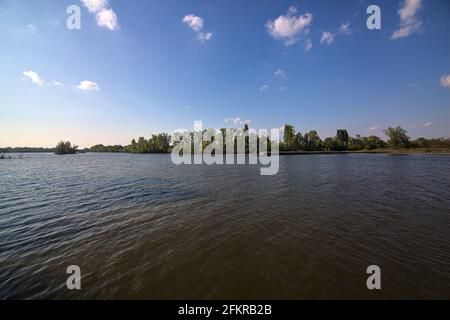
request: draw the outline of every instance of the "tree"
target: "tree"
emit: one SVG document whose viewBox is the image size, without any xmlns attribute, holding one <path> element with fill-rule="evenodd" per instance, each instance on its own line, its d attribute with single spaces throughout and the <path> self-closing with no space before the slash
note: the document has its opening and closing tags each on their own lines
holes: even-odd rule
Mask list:
<svg viewBox="0 0 450 320">
<path fill-rule="evenodd" d="M 74 154 L 77 152 L 78 146 L 74 144 L 73 147 L 70 141 L 61 141 L 56 145 L 55 150 L 55 154 L 60 155 L 70 154 Z"/>
<path fill-rule="evenodd" d="M 316 130 L 312 130 L 307 133 L 306 132 L 304 136 L 305 144 L 305 150 L 315 151 L 323 149 L 322 148 L 322 141 L 319 136 Z"/>
<path fill-rule="evenodd" d="M 401 148 L 405 148 L 409 147 L 409 138 L 407 135 L 407 131 L 399 126 L 395 128 L 390 127 L 384 130 L 384 132 L 389 138 L 388 142 L 390 146 L 396 149 Z"/>
<path fill-rule="evenodd" d="M 298 149 L 300 150 L 304 148 L 304 141 L 305 143 L 303 135 L 300 132 L 295 135 L 295 143 L 296 149 Z"/>
<path fill-rule="evenodd" d="M 292 151 L 296 149 L 295 146 L 295 130 L 293 125 L 290 125 L 286 124 L 284 128 L 284 137 L 283 137 L 285 149 L 288 151 Z"/>
<path fill-rule="evenodd" d="M 90 148 L 89 151 L 92 152 L 122 152 L 124 151 L 124 147 L 121 145 L 116 145 L 112 146 L 112 145 L 105 146 L 102 144 L 98 144 L 100 145 L 95 145 Z"/>
<path fill-rule="evenodd" d="M 347 130 L 345 129 L 338 129 L 336 133 L 336 138 L 335 136 L 336 144 L 336 148 L 342 150 L 348 149 L 347 148 L 349 140 L 349 136 Z"/>
<path fill-rule="evenodd" d="M 331 137 L 327 137 L 323 142 L 323 146 L 324 150 L 329 151 L 333 151 L 337 149 L 337 143 L 336 139 Z"/>
<path fill-rule="evenodd" d="M 385 143 L 383 140 L 376 136 L 372 135 L 364 139 L 364 148 L 367 149 L 371 150 L 373 149 L 380 148 L 384 147 Z"/>
</svg>

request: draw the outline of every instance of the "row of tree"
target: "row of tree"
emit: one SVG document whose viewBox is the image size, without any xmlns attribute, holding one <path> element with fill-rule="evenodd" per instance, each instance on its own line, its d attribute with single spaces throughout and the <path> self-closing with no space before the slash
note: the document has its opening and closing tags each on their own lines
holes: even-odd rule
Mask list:
<svg viewBox="0 0 450 320">
<path fill-rule="evenodd" d="M 450 139 L 438 138 L 431 139 L 419 138 L 415 140 L 411 140 L 408 136 L 406 130 L 399 126 L 394 128 L 390 127 L 383 131 L 389 139 L 386 141 L 375 135 L 365 136 L 358 135 L 351 137 L 346 129 L 338 129 L 335 136 L 322 140 L 316 130 L 312 130 L 303 134 L 299 132 L 296 134 L 294 126 L 290 124 L 285 124 L 283 138 L 279 145 L 280 151 L 346 151 L 371 150 L 388 147 L 393 149 L 408 148 L 450 149 Z M 143 137 L 139 137 L 136 142 L 134 138 L 129 145 L 125 146 L 119 145 L 107 146 L 100 144 L 91 147 L 88 151 L 93 152 L 117 152 L 140 153 L 168 153 L 179 141 L 167 133 L 153 134 L 148 140 Z M 72 146 L 70 142 L 60 141 L 53 151 L 57 154 L 72 154 L 78 152 L 76 144 Z M 245 152 L 249 153 L 249 128 L 246 124 L 242 133 L 246 134 L 245 141 Z M 226 152 L 226 129 L 222 128 L 221 132 L 224 138 L 223 152 Z M 237 152 L 237 136 L 234 139 L 234 152 Z M 207 142 L 203 142 L 203 148 L 210 144 L 213 140 Z M 188 134 L 192 142 L 194 139 L 194 133 Z M 270 146 L 271 142 L 268 140 L 268 150 L 270 151 Z"/>
<path fill-rule="evenodd" d="M 152 135 L 148 140 L 143 137 L 139 137 L 137 141 L 134 138 L 129 146 L 124 147 L 124 152 L 137 153 L 168 153 L 171 149 L 171 136 L 165 133 L 156 134 Z"/>
<path fill-rule="evenodd" d="M 121 145 L 116 145 L 110 146 L 112 145 L 106 146 L 102 144 L 98 144 L 98 145 L 93 146 L 88 150 L 91 152 L 124 152 L 124 147 Z"/>
<path fill-rule="evenodd" d="M 329 137 L 322 141 L 315 130 L 310 131 L 304 134 L 296 133 L 293 125 L 286 124 L 284 128 L 284 134 L 283 141 L 280 145 L 280 150 L 285 151 L 319 151 L 370 150 L 389 147 L 393 149 L 408 148 L 421 148 L 444 149 L 450 149 L 450 139 L 439 138 L 431 139 L 419 138 L 415 140 L 411 140 L 408 136 L 406 130 L 399 126 L 395 127 L 389 127 L 383 131 L 388 138 L 387 142 L 377 136 L 373 135 L 366 137 L 359 135 L 351 137 L 346 129 L 338 129 L 334 137 Z"/>
</svg>

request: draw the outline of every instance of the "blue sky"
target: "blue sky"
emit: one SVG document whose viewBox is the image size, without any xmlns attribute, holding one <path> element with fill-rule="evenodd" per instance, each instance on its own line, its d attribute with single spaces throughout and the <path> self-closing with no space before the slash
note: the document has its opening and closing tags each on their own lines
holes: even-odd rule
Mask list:
<svg viewBox="0 0 450 320">
<path fill-rule="evenodd" d="M 403 125 L 412 137 L 450 137 L 450 4 L 447 0 L 367 1 L 311 1 L 266 1 L 262 0 L 226 1 L 211 0 L 199 1 L 81 0 L 0 0 L 0 146 L 54 146 L 59 139 L 67 139 L 85 148 L 97 143 L 110 144 L 127 144 L 132 138 L 162 131 L 170 132 L 178 128 L 192 128 L 193 120 L 202 120 L 205 126 L 216 128 L 238 126 L 249 120 L 253 128 L 274 128 L 290 122 L 301 132 L 317 129 L 322 138 L 334 135 L 337 128 L 347 128 L 352 135 L 383 135 L 381 130 L 388 126 Z M 66 29 L 66 8 L 73 4 L 81 7 L 81 30 Z M 381 7 L 381 30 L 368 30 L 366 9 L 371 3 Z"/>
</svg>

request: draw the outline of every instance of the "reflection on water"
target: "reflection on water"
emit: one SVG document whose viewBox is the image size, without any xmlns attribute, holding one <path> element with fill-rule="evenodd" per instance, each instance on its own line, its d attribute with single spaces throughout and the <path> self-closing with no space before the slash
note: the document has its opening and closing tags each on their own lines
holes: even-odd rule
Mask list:
<svg viewBox="0 0 450 320">
<path fill-rule="evenodd" d="M 32 154 L 16 160 L 1 160 L 0 165 L 1 190 L 0 197 L 0 298 L 312 298 L 450 298 L 450 156 L 332 155 L 290 156 L 281 157 L 279 175 L 261 177 L 258 166 L 238 165 L 206 166 L 174 166 L 169 155 L 87 154 L 64 156 Z M 369 291 L 366 287 L 366 267 L 372 264 L 380 265 L 382 272 L 382 291 Z M 82 291 L 66 290 L 66 268 L 73 264 L 80 265 L 82 273 Z"/>
</svg>

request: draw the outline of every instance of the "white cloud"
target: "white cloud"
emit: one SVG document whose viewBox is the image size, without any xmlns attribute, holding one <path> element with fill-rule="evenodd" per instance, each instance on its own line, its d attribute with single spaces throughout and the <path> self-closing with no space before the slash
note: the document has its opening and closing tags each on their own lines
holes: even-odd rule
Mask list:
<svg viewBox="0 0 450 320">
<path fill-rule="evenodd" d="M 423 124 L 423 127 L 427 127 L 425 128 L 433 126 L 433 122 L 425 122 L 427 123 Z"/>
<path fill-rule="evenodd" d="M 203 43 L 209 40 L 213 37 L 213 33 L 211 32 L 199 32 L 203 29 L 204 25 L 204 20 L 202 17 L 196 16 L 192 14 L 190 14 L 183 17 L 182 22 L 186 24 L 188 27 L 197 32 L 197 37 L 196 35 L 197 40 Z"/>
<path fill-rule="evenodd" d="M 380 129 L 379 126 L 374 126 L 372 127 L 371 127 L 367 130 L 372 131 L 376 131 Z"/>
<path fill-rule="evenodd" d="M 104 27 L 110 30 L 115 30 L 119 29 L 118 21 L 117 16 L 113 10 L 111 9 L 104 9 L 99 12 L 96 15 L 97 24 L 102 27 Z"/>
<path fill-rule="evenodd" d="M 32 82 L 39 86 L 49 86 L 61 87 L 62 85 L 63 84 L 58 81 L 46 81 L 45 79 L 41 78 L 39 74 L 37 72 L 31 70 L 23 72 L 23 75 L 30 79 Z"/>
<path fill-rule="evenodd" d="M 305 43 L 305 47 L 304 51 L 307 52 L 312 49 L 313 46 L 312 43 L 311 39 L 307 39 Z"/>
<path fill-rule="evenodd" d="M 90 13 L 96 14 L 96 19 L 98 26 L 106 28 L 110 30 L 116 30 L 120 29 L 117 16 L 115 12 L 111 8 L 107 0 L 81 0 Z"/>
<path fill-rule="evenodd" d="M 282 78 L 285 78 L 286 76 L 284 71 L 280 69 L 279 69 L 274 72 L 274 76 Z"/>
<path fill-rule="evenodd" d="M 77 87 L 78 89 L 86 91 L 96 91 L 100 89 L 97 83 L 91 81 L 85 80 L 87 81 L 81 81 L 79 85 Z"/>
<path fill-rule="evenodd" d="M 352 33 L 352 29 L 350 28 L 350 24 L 352 23 L 348 22 L 346 23 L 344 23 L 340 25 L 339 30 L 339 34 L 344 35 L 350 35 Z"/>
<path fill-rule="evenodd" d="M 184 128 L 178 128 L 174 130 L 173 129 L 172 134 L 177 133 L 184 133 L 189 132 L 189 130 Z"/>
<path fill-rule="evenodd" d="M 195 31 L 199 31 L 203 28 L 204 24 L 204 21 L 202 17 L 196 16 L 192 14 L 188 14 L 190 15 L 186 15 L 183 19 L 182 22 L 186 24 Z"/>
<path fill-rule="evenodd" d="M 197 34 L 197 38 L 200 42 L 204 42 L 210 40 L 212 38 L 213 34 L 214 33 L 209 32 L 203 33 L 201 32 Z"/>
<path fill-rule="evenodd" d="M 422 25 L 422 21 L 417 17 L 417 13 L 421 6 L 421 0 L 406 0 L 402 3 L 402 7 L 398 10 L 398 14 L 400 18 L 399 28 L 393 32 L 390 39 L 394 39 L 406 37 L 418 31 Z"/>
<path fill-rule="evenodd" d="M 31 70 L 23 72 L 23 76 L 24 75 L 30 79 L 31 79 L 31 81 L 39 86 L 43 86 L 45 82 L 39 75 L 37 72 Z"/>
<path fill-rule="evenodd" d="M 443 75 L 440 80 L 442 86 L 445 87 L 450 88 L 450 75 Z"/>
<path fill-rule="evenodd" d="M 86 7 L 88 8 L 89 12 L 94 13 L 96 13 L 100 11 L 108 6 L 108 4 L 106 0 L 81 0 L 85 6 Z"/>
<path fill-rule="evenodd" d="M 258 89 L 261 91 L 267 91 L 269 88 L 270 87 L 266 84 L 264 84 Z"/>
<path fill-rule="evenodd" d="M 285 15 L 281 15 L 273 21 L 269 20 L 265 25 L 268 32 L 272 37 L 278 40 L 284 40 L 286 46 L 294 44 L 302 33 L 306 34 L 310 31 L 307 28 L 311 23 L 313 19 L 313 15 L 307 12 L 302 15 L 296 15 L 297 9 L 291 6 L 288 11 Z"/>
<path fill-rule="evenodd" d="M 238 117 L 230 117 L 225 119 L 225 122 L 229 123 L 230 122 L 236 125 L 240 125 L 249 124 L 247 125 L 251 124 L 251 121 L 249 120 L 242 120 Z"/>
<path fill-rule="evenodd" d="M 27 24 L 26 26 L 28 30 L 32 33 L 35 33 L 37 31 L 37 27 L 35 25 L 31 24 Z"/>
<path fill-rule="evenodd" d="M 335 37 L 333 33 L 326 31 L 325 30 L 322 34 L 320 42 L 322 44 L 330 45 L 334 40 L 334 36 Z"/>
</svg>

